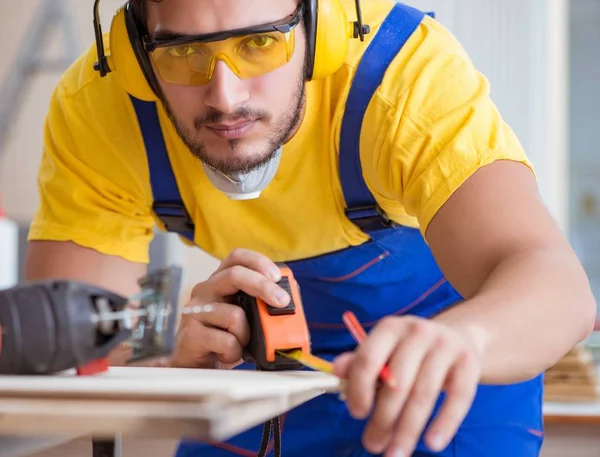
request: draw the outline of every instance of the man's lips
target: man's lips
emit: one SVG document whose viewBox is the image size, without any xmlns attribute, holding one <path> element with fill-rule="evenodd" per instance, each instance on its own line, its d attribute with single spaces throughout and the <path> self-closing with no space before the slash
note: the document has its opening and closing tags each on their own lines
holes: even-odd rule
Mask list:
<svg viewBox="0 0 600 457">
<path fill-rule="evenodd" d="M 252 120 L 243 121 L 232 123 L 225 123 L 206 125 L 206 128 L 210 130 L 215 135 L 224 139 L 237 139 L 242 138 L 248 135 L 254 126 L 256 121 Z"/>
</svg>

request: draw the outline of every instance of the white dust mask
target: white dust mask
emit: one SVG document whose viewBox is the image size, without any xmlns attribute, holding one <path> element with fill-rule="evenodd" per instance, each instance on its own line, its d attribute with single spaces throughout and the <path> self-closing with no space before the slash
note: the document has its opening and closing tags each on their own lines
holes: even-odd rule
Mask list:
<svg viewBox="0 0 600 457">
<path fill-rule="evenodd" d="M 249 173 L 230 174 L 226 175 L 204 164 L 203 167 L 211 183 L 218 189 L 223 192 L 230 198 L 236 200 L 246 200 L 258 198 L 263 190 L 267 187 L 274 177 L 277 171 L 281 157 L 282 150 L 281 146 L 272 159 L 260 167 L 255 169 Z"/>
</svg>

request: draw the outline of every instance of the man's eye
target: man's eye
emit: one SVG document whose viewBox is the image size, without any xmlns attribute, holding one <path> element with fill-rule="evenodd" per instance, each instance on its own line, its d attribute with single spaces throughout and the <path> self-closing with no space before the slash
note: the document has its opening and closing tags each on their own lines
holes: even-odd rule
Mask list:
<svg viewBox="0 0 600 457">
<path fill-rule="evenodd" d="M 194 53 L 194 48 L 191 46 L 184 45 L 182 46 L 177 46 L 169 48 L 169 54 L 175 57 L 184 57 Z"/>
<path fill-rule="evenodd" d="M 260 35 L 255 37 L 251 38 L 247 44 L 247 45 L 253 48 L 260 49 L 264 49 L 268 47 L 272 44 L 273 44 L 275 40 L 273 37 L 266 35 Z"/>
</svg>

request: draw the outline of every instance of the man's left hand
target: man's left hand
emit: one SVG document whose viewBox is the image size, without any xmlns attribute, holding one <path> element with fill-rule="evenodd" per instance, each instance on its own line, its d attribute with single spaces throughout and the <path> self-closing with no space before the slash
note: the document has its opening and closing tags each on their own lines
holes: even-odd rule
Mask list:
<svg viewBox="0 0 600 457">
<path fill-rule="evenodd" d="M 408 457 L 412 454 L 442 392 L 446 394 L 445 401 L 427 431 L 425 443 L 433 451 L 442 451 L 453 438 L 471 406 L 477 389 L 482 369 L 482 343 L 468 332 L 459 332 L 448 326 L 434 321 L 410 316 L 384 318 L 378 323 L 354 352 L 341 355 L 334 362 L 335 374 L 347 380 L 346 399 L 350 414 L 357 419 L 365 419 L 370 415 L 363 437 L 363 445 L 371 453 L 384 453 L 391 457 Z M 394 388 L 379 382 L 379 374 L 384 364 L 388 365 L 398 385 Z"/>
</svg>

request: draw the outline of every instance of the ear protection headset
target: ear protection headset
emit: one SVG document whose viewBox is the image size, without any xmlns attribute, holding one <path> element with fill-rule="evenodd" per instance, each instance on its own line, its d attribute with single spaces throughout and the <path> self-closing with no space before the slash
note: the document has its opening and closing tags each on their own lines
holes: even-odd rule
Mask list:
<svg viewBox="0 0 600 457">
<path fill-rule="evenodd" d="M 94 67 L 103 77 L 113 71 L 125 90 L 134 97 L 146 101 L 157 101 L 160 91 L 158 82 L 149 58 L 144 48 L 142 40 L 147 33 L 146 28 L 135 16 L 131 7 L 131 2 L 145 0 L 130 0 L 117 10 L 112 19 L 109 36 L 110 55 L 106 55 L 98 10 L 99 0 L 94 1 L 94 27 L 98 60 Z M 316 80 L 328 77 L 334 73 L 342 66 L 349 47 L 350 39 L 359 37 L 364 41 L 364 35 L 370 33 L 369 26 L 362 23 L 360 0 L 355 0 L 357 21 L 349 22 L 341 0 L 303 0 L 305 5 L 304 19 L 307 33 L 307 41 L 308 63 L 307 80 Z"/>
</svg>

